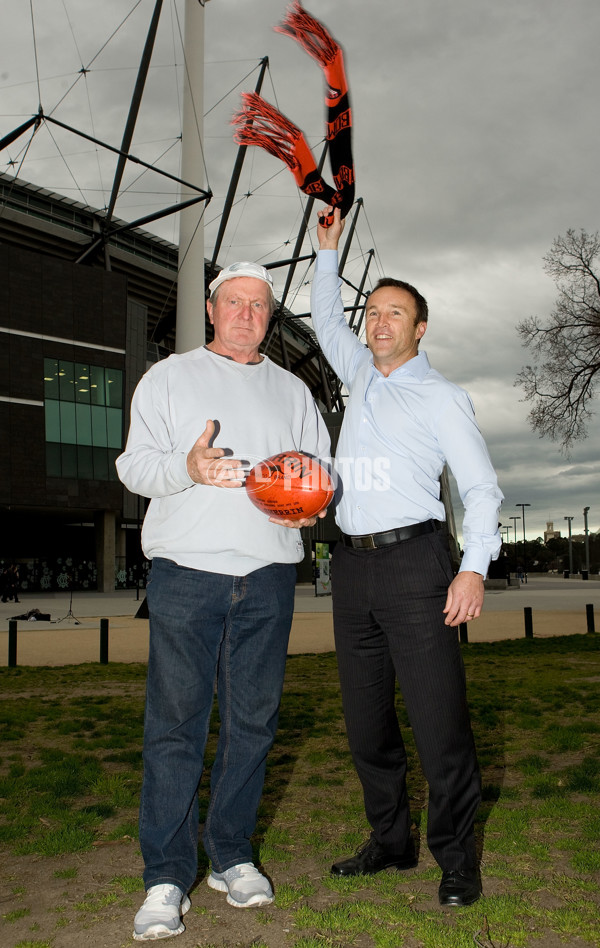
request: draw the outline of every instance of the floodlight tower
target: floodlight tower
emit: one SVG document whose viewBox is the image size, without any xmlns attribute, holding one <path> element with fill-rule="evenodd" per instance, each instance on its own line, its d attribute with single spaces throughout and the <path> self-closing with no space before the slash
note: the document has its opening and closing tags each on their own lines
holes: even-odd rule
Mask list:
<svg viewBox="0 0 600 948">
<path fill-rule="evenodd" d="M 514 506 L 522 508 L 523 534 L 523 541 L 524 545 L 523 556 L 523 569 L 526 576 L 527 573 L 527 565 L 526 542 L 525 517 L 525 507 L 532 506 L 528 503 L 519 503 Z"/>
<path fill-rule="evenodd" d="M 565 516 L 564 519 L 568 521 L 568 538 L 569 560 L 569 566 L 570 576 L 573 572 L 573 565 L 572 542 L 572 534 L 571 521 L 575 518 L 572 516 Z"/>
<path fill-rule="evenodd" d="M 516 525 L 516 521 L 522 518 L 519 516 L 511 516 L 510 518 L 513 522 L 514 535 L 515 557 L 515 571 L 517 571 L 518 564 L 517 549 Z"/>
<path fill-rule="evenodd" d="M 590 566 L 589 545 L 588 513 L 591 507 L 587 506 L 583 509 L 584 523 L 584 533 L 586 570 L 589 577 Z"/>
</svg>

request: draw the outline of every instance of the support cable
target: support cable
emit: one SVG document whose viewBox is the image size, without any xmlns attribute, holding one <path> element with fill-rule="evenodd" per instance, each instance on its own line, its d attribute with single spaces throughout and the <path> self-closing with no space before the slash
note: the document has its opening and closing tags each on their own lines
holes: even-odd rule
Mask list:
<svg viewBox="0 0 600 948">
<path fill-rule="evenodd" d="M 92 58 L 85 68 L 83 65 L 77 77 L 71 85 L 50 111 L 49 115 L 52 115 L 62 103 L 82 77 L 89 72 L 92 65 L 116 35 L 122 28 L 125 23 L 137 8 L 144 0 L 137 0 L 133 7 L 111 34 Z"/>
<path fill-rule="evenodd" d="M 30 0 L 30 12 L 32 31 L 32 35 L 34 58 L 38 96 L 38 107 L 41 112 L 42 108 L 41 97 L 41 89 L 39 71 L 39 67 L 36 36 L 34 15 L 33 10 L 33 0 Z"/>
</svg>

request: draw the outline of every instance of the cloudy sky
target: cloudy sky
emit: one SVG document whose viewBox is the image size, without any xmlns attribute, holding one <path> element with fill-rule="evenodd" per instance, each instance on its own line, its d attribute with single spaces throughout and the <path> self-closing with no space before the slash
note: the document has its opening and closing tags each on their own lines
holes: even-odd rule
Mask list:
<svg viewBox="0 0 600 948">
<path fill-rule="evenodd" d="M 542 266 L 554 238 L 571 227 L 594 232 L 600 228 L 597 40 L 600 33 L 599 0 L 461 0 L 306 0 L 307 9 L 324 22 L 344 48 L 353 107 L 356 192 L 365 201 L 344 276 L 358 284 L 367 251 L 376 250 L 370 278 L 384 274 L 410 280 L 428 297 L 431 316 L 424 346 L 433 365 L 470 392 L 506 498 L 501 518 L 511 529 L 525 502 L 527 537 L 541 536 L 548 520 L 566 534 L 565 516 L 573 516 L 573 533 L 583 532 L 583 506 L 590 506 L 589 529 L 600 528 L 600 420 L 594 418 L 587 437 L 565 459 L 557 445 L 531 432 L 521 392 L 512 383 L 527 358 L 514 328 L 519 319 L 549 313 L 557 291 Z M 4 0 L 0 66 L 0 136 L 10 131 L 43 106 L 45 113 L 118 147 L 154 0 Z M 263 95 L 302 128 L 318 157 L 324 134 L 323 78 L 319 68 L 294 41 L 272 31 L 286 10 L 286 0 L 210 0 L 205 7 L 204 145 L 206 181 L 215 196 L 206 210 L 205 246 L 210 255 L 236 152 L 229 123 L 242 92 L 254 89 L 261 57 L 270 57 Z M 270 262 L 289 258 L 304 204 L 288 169 L 256 148 L 249 149 L 239 192 L 219 261 L 252 259 Z M 0 154 L 0 169 L 96 207 L 106 206 L 115 157 L 82 139 L 50 126 L 42 127 L 31 143 L 28 135 Z M 165 0 L 156 48 L 132 148 L 135 155 L 177 175 L 180 158 L 183 0 Z M 139 166 L 128 171 L 116 214 L 129 221 L 174 201 L 167 179 L 140 172 Z M 306 312 L 311 271 L 301 267 L 288 305 L 297 313 Z M 163 238 L 178 242 L 176 215 L 152 227 Z M 303 249 L 307 253 L 316 242 L 313 226 Z"/>
</svg>

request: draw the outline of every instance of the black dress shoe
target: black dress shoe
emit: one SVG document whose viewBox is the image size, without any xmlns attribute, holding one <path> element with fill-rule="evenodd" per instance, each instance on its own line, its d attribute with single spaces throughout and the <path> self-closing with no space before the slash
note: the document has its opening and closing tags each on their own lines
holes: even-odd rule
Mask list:
<svg viewBox="0 0 600 948">
<path fill-rule="evenodd" d="M 352 876 L 360 874 L 374 874 L 384 869 L 393 867 L 399 870 L 407 870 L 415 867 L 418 861 L 415 853 L 414 842 L 410 839 L 403 853 L 399 855 L 391 853 L 380 845 L 372 835 L 367 843 L 353 856 L 345 860 L 332 864 L 331 873 L 338 876 Z"/>
<path fill-rule="evenodd" d="M 466 869 L 464 870 L 448 870 L 443 872 L 439 890 L 439 901 L 442 906 L 469 906 L 478 900 L 482 893 L 480 874 L 478 869 Z"/>
</svg>

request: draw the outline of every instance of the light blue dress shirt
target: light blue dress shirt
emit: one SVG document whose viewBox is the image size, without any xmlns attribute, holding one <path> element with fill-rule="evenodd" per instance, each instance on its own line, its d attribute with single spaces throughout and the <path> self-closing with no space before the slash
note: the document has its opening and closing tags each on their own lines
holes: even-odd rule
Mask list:
<svg viewBox="0 0 600 948">
<path fill-rule="evenodd" d="M 486 446 L 475 419 L 473 406 L 469 394 L 433 369 L 423 351 L 385 377 L 374 365 L 371 351 L 359 341 L 346 322 L 341 297 L 337 250 L 318 251 L 311 301 L 312 320 L 323 353 L 350 393 L 334 461 L 337 478 L 336 520 L 343 533 L 361 536 L 432 519 L 445 520 L 445 509 L 440 497 L 440 476 L 446 462 L 453 473 L 465 511 L 463 526 L 464 553 L 460 569 L 487 575 L 490 559 L 497 559 L 501 544 L 498 528 L 499 509 L 503 498 Z"/>
</svg>

